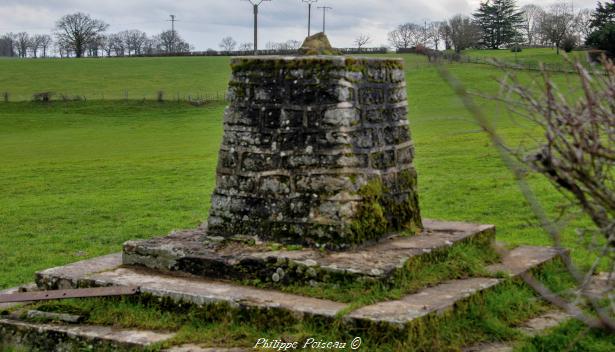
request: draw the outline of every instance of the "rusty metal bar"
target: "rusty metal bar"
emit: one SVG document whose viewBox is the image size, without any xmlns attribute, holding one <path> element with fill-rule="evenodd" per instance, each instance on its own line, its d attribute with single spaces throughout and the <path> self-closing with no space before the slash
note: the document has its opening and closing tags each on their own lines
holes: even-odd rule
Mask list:
<svg viewBox="0 0 615 352">
<path fill-rule="evenodd" d="M 109 287 L 90 288 L 80 289 L 59 290 L 43 291 L 23 292 L 11 294 L 0 295 L 0 303 L 28 302 L 50 300 L 74 298 L 99 297 L 120 296 L 133 295 L 139 293 L 139 287 L 133 286 L 113 286 Z"/>
</svg>

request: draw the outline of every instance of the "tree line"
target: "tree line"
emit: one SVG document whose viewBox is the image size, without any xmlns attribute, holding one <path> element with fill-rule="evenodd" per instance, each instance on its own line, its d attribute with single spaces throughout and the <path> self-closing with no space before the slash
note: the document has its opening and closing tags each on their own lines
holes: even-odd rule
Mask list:
<svg viewBox="0 0 615 352">
<path fill-rule="evenodd" d="M 457 15 L 445 21 L 426 22 L 422 24 L 408 23 L 400 25 L 388 35 L 389 43 L 397 49 L 429 47 L 439 51 L 443 43 L 445 50 L 453 50 L 458 53 L 469 48 L 495 49 L 506 48 L 514 49 L 523 46 L 549 46 L 569 51 L 583 44 L 615 53 L 612 49 L 614 38 L 613 20 L 615 9 L 615 3 L 602 4 L 600 1 L 596 10 L 583 9 L 576 12 L 569 1 L 562 1 L 554 3 L 545 8 L 532 4 L 518 8 L 515 0 L 489 0 L 481 3 L 472 16 Z"/>
<path fill-rule="evenodd" d="M 14 33 L 7 33 L 0 36 L 0 56 L 21 57 L 47 57 L 51 51 L 61 57 L 83 57 L 147 55 L 153 55 L 161 53 L 181 53 L 188 52 L 194 48 L 183 39 L 177 31 L 171 30 L 164 31 L 159 34 L 150 37 L 144 32 L 136 29 L 123 31 L 116 33 L 106 33 L 109 26 L 103 20 L 95 19 L 84 13 L 74 13 L 62 17 L 56 23 L 53 36 L 46 34 L 30 34 L 26 32 Z"/>
<path fill-rule="evenodd" d="M 532 4 L 518 8 L 515 0 L 488 0 L 482 2 L 472 16 L 457 15 L 445 21 L 426 21 L 422 24 L 410 23 L 401 24 L 387 34 L 389 42 L 395 49 L 428 48 L 461 51 L 470 48 L 498 49 L 505 48 L 520 50 L 522 46 L 549 46 L 569 51 L 580 45 L 603 49 L 615 55 L 615 2 L 598 3 L 596 10 L 583 9 L 575 12 L 570 2 L 561 0 L 545 8 Z M 35 57 L 47 57 L 51 50 L 60 57 L 153 55 L 162 54 L 187 53 L 194 49 L 175 30 L 168 30 L 151 37 L 144 32 L 136 29 L 106 34 L 109 25 L 82 12 L 64 16 L 57 21 L 53 36 L 47 34 L 9 33 L 0 36 L 0 56 Z M 221 52 L 252 51 L 253 43 L 238 44 L 231 36 L 223 37 L 219 45 Z M 295 39 L 284 42 L 268 42 L 267 50 L 290 51 L 298 49 L 301 43 Z M 370 35 L 360 34 L 354 42 L 359 51 L 371 41 Z"/>
</svg>

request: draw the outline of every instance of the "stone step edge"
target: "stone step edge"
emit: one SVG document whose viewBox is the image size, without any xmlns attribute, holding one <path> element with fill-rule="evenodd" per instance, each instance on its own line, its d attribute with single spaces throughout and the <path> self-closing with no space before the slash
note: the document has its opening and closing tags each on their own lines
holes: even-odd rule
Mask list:
<svg viewBox="0 0 615 352">
<path fill-rule="evenodd" d="M 143 348 L 166 341 L 174 337 L 175 333 L 158 332 L 149 330 L 119 329 L 107 326 L 89 325 L 64 325 L 32 323 L 18 320 L 0 318 L 0 346 L 12 346 L 46 348 L 60 344 L 64 346 L 69 345 L 74 347 L 70 350 L 79 350 L 84 347 L 90 350 L 97 350 L 96 347 L 111 347 L 115 350 L 132 350 L 136 348 Z"/>
<path fill-rule="evenodd" d="M 451 280 L 406 296 L 398 300 L 381 302 L 354 310 L 344 317 L 345 320 L 357 323 L 376 324 L 384 324 L 402 329 L 410 322 L 433 313 L 439 314 L 453 309 L 455 305 L 468 299 L 474 295 L 483 292 L 504 282 L 506 279 L 490 278 L 471 278 L 459 280 Z M 512 277 L 516 277 L 526 272 L 539 267 L 557 257 L 559 253 L 555 248 L 527 246 L 520 246 L 508 252 L 502 259 L 502 265 L 496 265 L 486 268 L 493 273 L 504 272 Z"/>
<path fill-rule="evenodd" d="M 163 352 L 243 352 L 254 351 L 254 349 L 242 348 L 204 348 L 197 345 L 191 344 L 186 345 L 176 346 L 163 350 Z"/>
<path fill-rule="evenodd" d="M 425 227 L 423 234 L 408 237 L 393 233 L 380 241 L 345 252 L 332 252 L 323 256 L 319 251 L 309 248 L 297 251 L 252 251 L 247 247 L 236 247 L 233 259 L 224 251 L 219 252 L 215 249 L 207 249 L 200 252 L 194 248 L 197 232 L 188 230 L 176 232 L 168 236 L 142 241 L 129 241 L 124 244 L 123 263 L 129 266 L 138 266 L 169 273 L 184 273 L 215 280 L 248 280 L 277 281 L 280 286 L 299 281 L 333 282 L 337 279 L 346 278 L 352 280 L 389 281 L 396 271 L 404 269 L 409 261 L 420 257 L 448 251 L 454 247 L 478 240 L 485 242 L 495 243 L 495 226 L 458 222 L 423 219 Z M 365 265 L 366 258 L 379 258 L 373 265 Z M 212 271 L 222 272 L 225 274 L 217 274 Z"/>
<path fill-rule="evenodd" d="M 170 297 L 178 301 L 188 301 L 196 304 L 221 303 L 228 303 L 236 307 L 250 307 L 262 309 L 276 308 L 286 310 L 296 314 L 332 318 L 349 306 L 347 304 L 285 293 L 199 279 L 166 275 L 146 270 L 137 270 L 133 268 L 117 268 L 120 258 L 116 255 L 102 257 L 102 266 L 113 267 L 110 271 L 95 270 L 95 274 L 71 276 L 52 276 L 59 273 L 56 267 L 51 273 L 41 272 L 38 279 L 61 282 L 63 286 L 81 286 L 140 285 L 143 292 L 162 297 Z M 474 278 L 470 279 L 449 281 L 420 291 L 396 301 L 381 302 L 355 310 L 346 315 L 344 319 L 356 321 L 386 322 L 400 325 L 433 312 L 445 310 L 451 307 L 457 302 L 485 289 L 495 286 L 504 280 L 489 278 Z M 558 253 L 553 249 L 541 247 L 522 246 L 513 250 L 503 258 L 503 263 L 517 262 L 521 259 L 522 264 L 511 267 L 509 271 L 510 275 L 517 275 L 540 265 L 554 258 Z M 416 309 L 415 313 L 396 319 L 393 313 L 399 313 L 401 307 L 410 308 L 414 299 L 422 297 L 437 297 L 437 293 L 444 289 L 454 290 L 452 297 L 441 297 L 442 301 L 431 302 L 431 309 Z M 72 274 L 83 269 L 70 267 L 67 273 Z M 383 316 L 377 314 L 381 308 L 390 313 Z M 414 306 L 426 307 L 419 300 Z M 97 266 L 90 263 L 90 269 Z M 497 271 L 503 271 L 500 266 Z"/>
<path fill-rule="evenodd" d="M 547 331 L 556 327 L 562 323 L 574 317 L 560 310 L 552 310 L 530 319 L 516 326 L 516 329 L 527 336 L 535 336 L 544 334 Z M 462 352 L 510 352 L 514 350 L 515 341 L 505 341 L 501 342 L 484 342 L 471 346 L 462 348 Z"/>
</svg>

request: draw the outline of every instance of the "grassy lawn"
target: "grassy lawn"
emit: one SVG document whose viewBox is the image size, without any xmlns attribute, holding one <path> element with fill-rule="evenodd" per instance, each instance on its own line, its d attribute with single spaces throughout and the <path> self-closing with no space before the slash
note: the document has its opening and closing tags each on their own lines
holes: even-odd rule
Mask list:
<svg viewBox="0 0 615 352">
<path fill-rule="evenodd" d="M 471 49 L 463 51 L 463 55 L 481 58 L 493 58 L 501 61 L 517 63 L 526 63 L 536 64 L 540 63 L 551 64 L 566 64 L 566 56 L 573 60 L 577 58 L 583 62 L 587 62 L 587 54 L 583 51 L 573 51 L 570 53 L 566 53 L 562 50 L 560 50 L 560 55 L 557 55 L 555 48 L 529 48 L 521 50 L 523 51 L 515 54 L 508 49 L 492 50 L 483 50 Z"/>
<path fill-rule="evenodd" d="M 168 99 L 175 99 L 179 95 L 182 99 L 189 96 L 219 94 L 225 91 L 230 72 L 228 68 L 228 57 L 172 57 L 170 58 L 118 58 L 96 59 L 48 59 L 26 60 L 12 59 L 0 60 L 0 93 L 9 92 L 11 101 L 30 100 L 34 93 L 49 91 L 70 96 L 83 96 L 90 100 L 113 99 L 124 99 L 127 93 L 128 99 L 154 99 L 159 91 L 163 91 Z"/>
<path fill-rule="evenodd" d="M 174 229 L 194 227 L 206 218 L 210 193 L 213 189 L 217 152 L 221 138 L 223 105 L 218 103 L 197 107 L 175 102 L 158 103 L 151 101 L 87 101 L 43 105 L 29 102 L 0 104 L 0 264 L 0 289 L 29 281 L 37 270 L 119 250 L 125 240 L 163 235 Z M 551 242 L 539 228 L 510 174 L 503 166 L 496 152 L 451 91 L 439 78 L 435 69 L 425 66 L 423 57 L 406 55 L 412 133 L 416 144 L 421 206 L 424 217 L 497 224 L 498 239 L 511 245 L 524 244 L 547 245 Z M 83 60 L 84 65 L 125 65 L 136 69 L 138 60 L 144 61 L 143 68 L 158 60 L 159 66 L 139 69 L 141 78 L 131 83 L 139 86 L 148 75 L 152 76 L 151 82 L 162 81 L 180 71 L 173 83 L 179 87 L 196 87 L 209 81 L 208 72 L 213 71 L 210 87 L 224 87 L 229 73 L 226 58 L 127 59 Z M 474 91 L 496 92 L 498 71 L 482 65 L 451 65 L 450 69 Z M 501 133 L 513 143 L 521 142 L 534 131 L 514 122 L 502 108 L 487 99 L 480 103 L 489 112 Z M 32 65 L 31 73 L 49 65 L 48 61 L 2 60 L 0 64 L 0 80 L 12 82 L 10 88 L 34 91 L 39 81 L 29 80 L 23 82 L 6 79 L 4 65 Z M 548 210 L 554 214 L 562 197 L 536 175 L 531 181 Z M 69 76 L 67 66 L 82 64 L 73 60 L 58 62 L 59 77 Z M 580 264 L 589 264 L 592 258 L 580 249 L 572 254 Z M 571 231 L 565 239 L 569 247 L 579 247 Z M 100 84 L 118 89 L 119 79 Z M 181 66 L 182 61 L 191 62 L 193 66 Z M 82 81 L 75 89 L 86 89 Z"/>
</svg>

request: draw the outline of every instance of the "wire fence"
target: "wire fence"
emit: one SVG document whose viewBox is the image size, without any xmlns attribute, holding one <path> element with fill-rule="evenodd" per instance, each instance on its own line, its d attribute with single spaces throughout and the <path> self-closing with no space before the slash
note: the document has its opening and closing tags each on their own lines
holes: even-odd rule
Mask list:
<svg viewBox="0 0 615 352">
<path fill-rule="evenodd" d="M 172 57 L 177 56 L 181 57 L 192 56 L 250 56 L 254 55 L 254 50 L 230 51 L 224 51 L 208 50 L 206 51 L 195 51 L 171 53 L 156 53 L 133 55 L 133 57 Z M 390 51 L 385 47 L 376 47 L 372 48 L 337 48 L 341 53 L 346 55 L 375 54 L 385 54 Z M 268 56 L 269 55 L 296 55 L 299 53 L 299 49 L 266 49 L 262 50 L 258 50 L 258 55 Z"/>
<path fill-rule="evenodd" d="M 57 92 L 47 91 L 30 94 L 21 93 L 17 94 L 13 94 L 9 91 L 0 91 L 0 103 L 33 101 L 42 102 L 61 101 L 65 102 L 76 101 L 100 101 L 111 100 L 116 101 L 127 100 L 133 100 L 167 102 L 187 102 L 196 105 L 202 105 L 213 102 L 223 102 L 227 101 L 227 95 L 226 91 L 210 92 L 182 93 L 169 93 L 161 91 L 146 93 L 139 92 L 135 90 L 124 89 L 116 92 L 93 92 L 76 94 L 64 92 Z"/>
<path fill-rule="evenodd" d="M 519 61 L 511 62 L 499 60 L 489 57 L 482 57 L 462 55 L 458 53 L 454 53 L 438 51 L 427 48 L 410 48 L 408 49 L 399 49 L 396 53 L 412 53 L 426 56 L 431 64 L 432 63 L 445 61 L 451 63 L 462 63 L 488 65 L 500 68 L 516 70 L 537 71 L 543 71 L 561 73 L 576 73 L 573 63 L 564 62 L 558 63 L 546 63 L 534 61 Z M 588 66 L 595 62 L 600 62 L 601 56 L 597 55 L 599 52 L 594 53 L 589 51 L 589 59 L 584 65 Z M 603 73 L 599 69 L 597 73 Z"/>
</svg>

